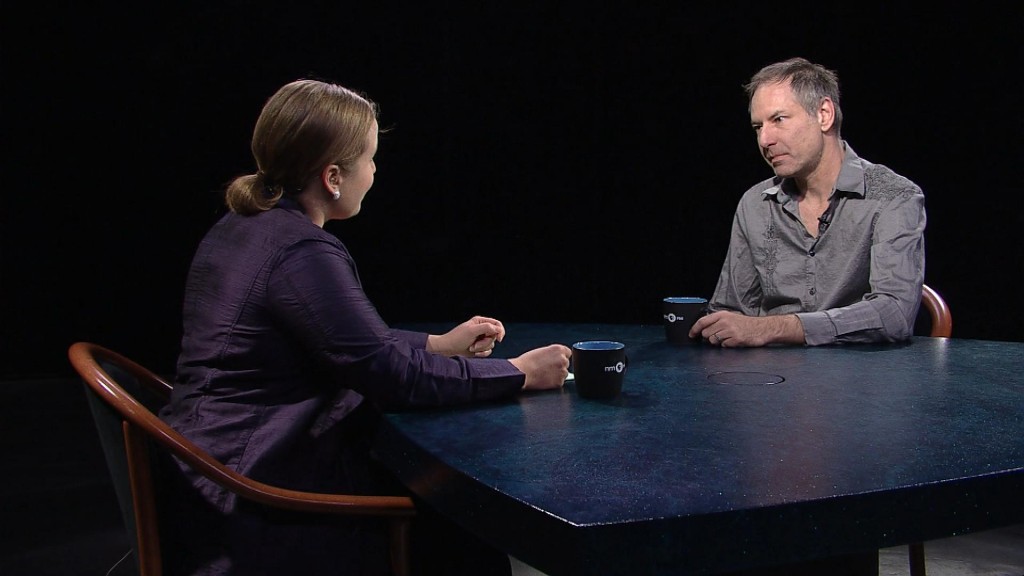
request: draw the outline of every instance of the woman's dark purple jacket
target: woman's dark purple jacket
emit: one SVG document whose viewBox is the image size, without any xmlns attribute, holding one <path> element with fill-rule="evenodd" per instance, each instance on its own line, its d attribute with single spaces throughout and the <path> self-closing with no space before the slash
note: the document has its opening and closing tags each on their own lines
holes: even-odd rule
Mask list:
<svg viewBox="0 0 1024 576">
<path fill-rule="evenodd" d="M 425 352 L 426 334 L 389 329 L 363 291 L 352 256 L 336 237 L 312 223 L 294 202 L 283 201 L 277 207 L 252 217 L 227 213 L 203 238 L 191 266 L 184 295 L 183 336 L 171 403 L 160 413 L 163 419 L 231 468 L 265 482 L 295 489 L 335 492 L 372 492 L 380 490 L 366 468 L 366 436 L 371 429 L 361 424 L 367 411 L 451 405 L 511 396 L 520 389 L 526 377 L 506 360 L 451 358 Z M 176 554 L 196 557 L 179 559 L 180 571 L 197 574 L 224 574 L 245 564 L 261 573 L 274 573 L 276 562 L 293 572 L 299 554 L 313 556 L 304 570 L 342 573 L 372 573 L 359 567 L 359 557 L 363 524 L 341 521 L 340 532 L 327 535 L 332 551 L 313 550 L 325 533 L 322 526 L 291 517 L 268 524 L 264 512 L 249 510 L 224 490 L 186 471 L 186 478 L 197 498 L 182 507 L 180 521 L 202 509 L 207 525 L 185 534 Z"/>
</svg>

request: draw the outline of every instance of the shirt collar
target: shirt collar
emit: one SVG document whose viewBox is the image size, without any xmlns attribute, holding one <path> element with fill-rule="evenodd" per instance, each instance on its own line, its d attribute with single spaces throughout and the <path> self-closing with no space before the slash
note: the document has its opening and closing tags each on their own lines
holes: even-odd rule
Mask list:
<svg viewBox="0 0 1024 576">
<path fill-rule="evenodd" d="M 843 141 L 845 153 L 844 154 L 843 165 L 837 179 L 836 190 L 851 195 L 856 195 L 862 198 L 865 196 L 865 172 L 866 162 L 861 159 L 847 143 Z"/>
<path fill-rule="evenodd" d="M 844 154 L 842 166 L 835 186 L 835 190 L 844 194 L 864 197 L 865 191 L 864 181 L 865 163 L 845 140 L 843 140 Z M 773 185 L 764 191 L 763 195 L 784 203 L 790 199 L 791 194 L 786 191 L 792 187 L 792 179 L 776 177 L 773 180 Z"/>
</svg>

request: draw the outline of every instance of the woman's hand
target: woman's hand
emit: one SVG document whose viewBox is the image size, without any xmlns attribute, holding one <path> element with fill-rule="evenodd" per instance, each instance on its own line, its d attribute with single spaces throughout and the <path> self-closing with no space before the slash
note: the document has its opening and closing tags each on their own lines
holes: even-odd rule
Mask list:
<svg viewBox="0 0 1024 576">
<path fill-rule="evenodd" d="M 548 346 L 531 350 L 509 361 L 518 369 L 527 376 L 522 390 L 543 390 L 556 389 L 562 387 L 568 374 L 571 356 L 571 350 L 566 346 L 559 344 L 553 344 Z"/>
<path fill-rule="evenodd" d="M 495 319 L 481 316 L 475 316 L 442 335 L 429 335 L 426 347 L 427 351 L 448 356 L 485 357 L 490 356 L 494 348 L 505 336 L 505 330 L 501 322 Z"/>
</svg>

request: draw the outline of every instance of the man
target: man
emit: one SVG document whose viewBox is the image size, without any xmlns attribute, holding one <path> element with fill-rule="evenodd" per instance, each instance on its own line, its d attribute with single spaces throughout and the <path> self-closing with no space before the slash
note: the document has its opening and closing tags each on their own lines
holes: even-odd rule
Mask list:
<svg viewBox="0 0 1024 576">
<path fill-rule="evenodd" d="M 707 315 L 696 322 L 689 335 L 722 347 L 750 347 L 777 344 L 817 345 L 860 342 L 897 342 L 910 338 L 920 302 L 925 265 L 924 238 L 926 219 L 923 193 L 917 185 L 886 167 L 861 159 L 839 135 L 842 122 L 837 74 L 799 57 L 763 67 L 746 86 L 751 121 L 762 156 L 772 167 L 776 175 L 750 188 L 742 197 L 735 212 L 729 249 Z"/>
</svg>

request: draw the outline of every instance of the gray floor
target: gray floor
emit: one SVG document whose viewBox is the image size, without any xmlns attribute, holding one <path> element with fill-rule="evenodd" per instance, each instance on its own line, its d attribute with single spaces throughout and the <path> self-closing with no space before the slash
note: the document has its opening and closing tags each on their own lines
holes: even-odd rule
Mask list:
<svg viewBox="0 0 1024 576">
<path fill-rule="evenodd" d="M 928 542 L 925 547 L 927 576 L 1024 576 L 1024 524 L 1005 528 Z M 879 555 L 879 576 L 909 576 L 908 551 L 906 545 L 880 550 Z M 512 557 L 513 576 L 546 576 L 545 574 Z"/>
<path fill-rule="evenodd" d="M 927 576 L 1024 576 L 1024 524 L 1011 527 L 928 542 L 925 547 Z M 904 576 L 909 574 L 906 546 L 880 550 L 879 561 L 879 576 Z"/>
</svg>

